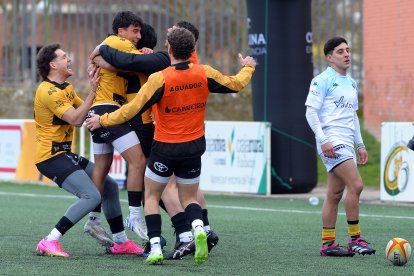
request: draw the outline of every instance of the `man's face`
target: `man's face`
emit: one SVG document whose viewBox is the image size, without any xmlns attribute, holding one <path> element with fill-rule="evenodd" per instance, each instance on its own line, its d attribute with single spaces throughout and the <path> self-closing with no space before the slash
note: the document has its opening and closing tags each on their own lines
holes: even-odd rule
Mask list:
<svg viewBox="0 0 414 276">
<path fill-rule="evenodd" d="M 345 43 L 341 43 L 341 44 L 334 48 L 334 49 L 332 53 L 327 55 L 327 60 L 331 63 L 334 68 L 334 69 L 338 69 L 340 73 L 345 72 L 350 66 L 351 57 L 350 56 L 350 50 L 349 46 Z"/>
<path fill-rule="evenodd" d="M 59 73 L 63 75 L 67 78 L 73 75 L 73 71 L 71 67 L 70 66 L 71 60 L 67 53 L 60 49 L 56 49 L 55 54 L 58 56 L 50 62 L 53 69 L 57 70 L 58 72 Z"/>
<path fill-rule="evenodd" d="M 118 36 L 122 38 L 127 39 L 133 43 L 135 45 L 137 45 L 138 42 L 141 38 L 141 33 L 140 35 L 141 27 L 137 26 L 130 25 L 128 28 L 119 28 L 118 31 Z"/>
</svg>

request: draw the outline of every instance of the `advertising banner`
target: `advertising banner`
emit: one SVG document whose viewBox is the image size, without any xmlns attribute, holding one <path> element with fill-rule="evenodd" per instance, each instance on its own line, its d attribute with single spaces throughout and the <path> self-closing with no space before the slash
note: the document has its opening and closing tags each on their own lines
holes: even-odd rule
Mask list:
<svg viewBox="0 0 414 276">
<path fill-rule="evenodd" d="M 37 169 L 34 163 L 34 159 L 36 147 L 35 125 L 34 120 L 12 119 L 4 119 L 0 121 L 0 179 L 5 180 L 19 180 L 30 181 L 51 182 L 49 179 L 43 178 Z"/>
<path fill-rule="evenodd" d="M 205 121 L 206 151 L 202 157 L 202 167 L 200 183 L 200 188 L 205 191 L 244 193 L 265 194 L 270 194 L 270 124 L 262 122 L 231 122 Z"/>
<path fill-rule="evenodd" d="M 403 122 L 388 122 L 382 124 L 381 131 L 381 191 L 380 196 L 381 200 L 391 201 L 414 202 L 414 153 L 411 149 L 407 148 L 408 141 L 414 136 L 414 127 L 413 123 Z"/>
</svg>

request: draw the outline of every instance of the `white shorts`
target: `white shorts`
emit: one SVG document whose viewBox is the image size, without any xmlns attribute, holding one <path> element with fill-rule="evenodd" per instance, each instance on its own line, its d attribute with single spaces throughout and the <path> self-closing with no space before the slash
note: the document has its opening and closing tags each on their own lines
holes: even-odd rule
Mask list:
<svg viewBox="0 0 414 276">
<path fill-rule="evenodd" d="M 102 154 L 113 153 L 114 151 L 114 147 L 119 153 L 123 153 L 126 150 L 138 144 L 140 144 L 139 140 L 135 132 L 133 131 L 132 131 L 118 138 L 111 143 L 97 143 L 93 142 L 93 148 L 94 154 Z"/>
<path fill-rule="evenodd" d="M 321 153 L 320 154 L 321 159 L 325 166 L 327 170 L 327 172 L 331 172 L 334 168 L 342 163 L 347 160 L 352 159 L 353 159 L 356 165 L 357 162 L 356 157 L 355 150 L 353 147 L 346 145 L 342 144 L 338 144 L 340 145 L 334 146 L 334 148 L 336 156 L 332 158 L 324 156 L 324 155 L 325 154 Z"/>
</svg>

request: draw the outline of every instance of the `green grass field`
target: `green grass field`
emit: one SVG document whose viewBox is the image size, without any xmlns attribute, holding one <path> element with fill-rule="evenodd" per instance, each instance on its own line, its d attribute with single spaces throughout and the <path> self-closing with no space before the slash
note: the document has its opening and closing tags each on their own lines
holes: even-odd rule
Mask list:
<svg viewBox="0 0 414 276">
<path fill-rule="evenodd" d="M 414 219 L 412 206 L 404 206 L 361 204 L 361 222 L 363 235 L 378 250 L 375 256 L 356 256 L 352 258 L 324 258 L 319 256 L 321 218 L 320 213 L 321 205 L 315 206 L 310 205 L 307 200 L 271 198 L 253 196 L 205 195 L 209 205 L 210 223 L 220 238 L 219 244 L 213 250 L 205 264 L 197 266 L 190 255 L 179 261 L 165 261 L 161 266 L 149 266 L 144 263 L 144 258 L 136 256 L 116 256 L 105 254 L 103 249 L 91 238 L 83 234 L 84 219 L 68 232 L 61 241 L 63 248 L 73 256 L 66 258 L 38 256 L 35 250 L 37 242 L 48 233 L 75 198 L 63 190 L 53 187 L 28 184 L 16 184 L 0 182 L 0 204 L 1 212 L 0 235 L 1 247 L 0 256 L 1 264 L 0 275 L 7 275 L 160 275 L 398 275 L 414 275 L 414 260 L 403 267 L 394 267 L 385 258 L 385 246 L 391 237 L 401 237 L 413 242 L 414 238 L 413 225 Z M 338 243 L 346 244 L 346 220 L 341 207 L 337 228 Z M 168 217 L 163 214 L 163 235 L 167 238 L 169 251 L 173 246 L 174 238 Z M 123 210 L 127 213 L 126 191 L 121 191 Z M 138 243 L 138 237 L 128 229 L 127 235 Z"/>
</svg>

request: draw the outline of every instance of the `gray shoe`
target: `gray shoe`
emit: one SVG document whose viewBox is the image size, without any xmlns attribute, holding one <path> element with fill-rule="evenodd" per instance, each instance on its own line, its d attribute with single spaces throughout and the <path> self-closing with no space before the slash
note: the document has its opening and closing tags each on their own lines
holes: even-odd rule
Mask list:
<svg viewBox="0 0 414 276">
<path fill-rule="evenodd" d="M 96 222 L 92 220 L 88 220 L 84 226 L 84 233 L 88 234 L 92 237 L 101 245 L 107 247 L 111 247 L 115 244 L 113 240 L 112 240 L 110 236 L 105 229 L 100 223 L 96 223 Z"/>
<path fill-rule="evenodd" d="M 148 232 L 148 230 L 144 219 L 140 217 L 131 219 L 130 216 L 127 216 L 125 220 L 125 226 L 134 232 L 142 239 L 146 241 L 150 240 L 149 239 L 147 234 Z"/>
</svg>

